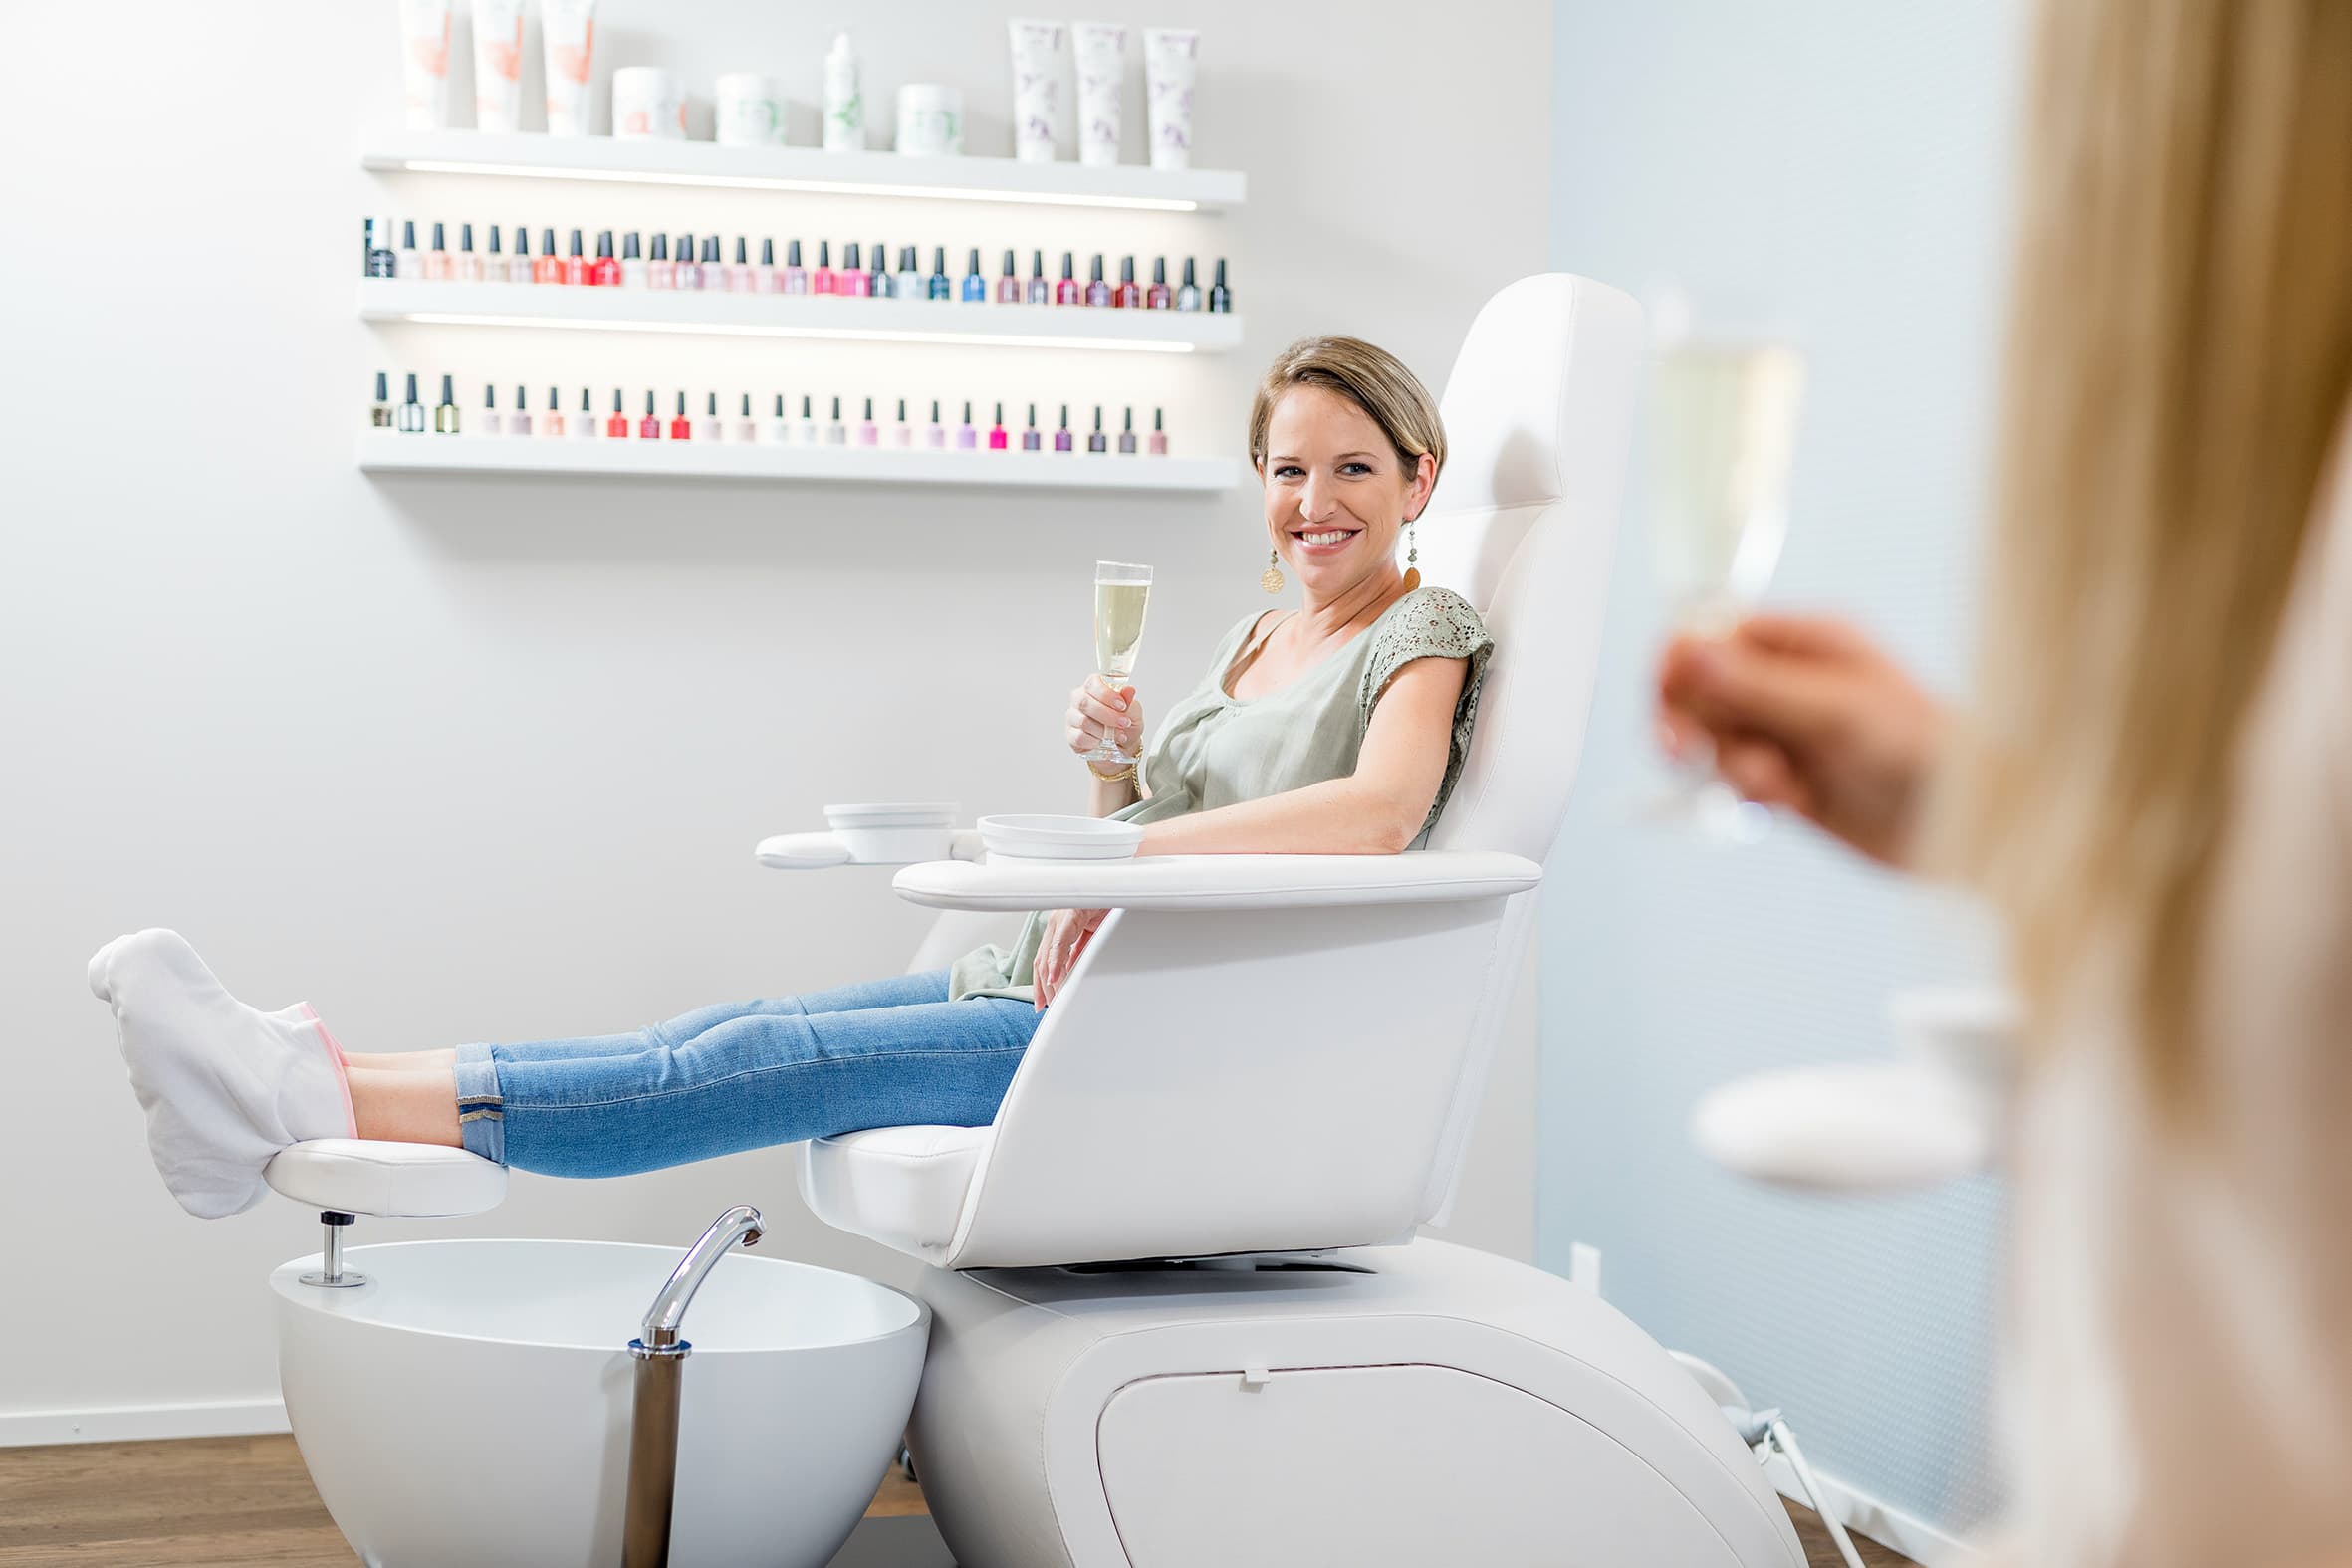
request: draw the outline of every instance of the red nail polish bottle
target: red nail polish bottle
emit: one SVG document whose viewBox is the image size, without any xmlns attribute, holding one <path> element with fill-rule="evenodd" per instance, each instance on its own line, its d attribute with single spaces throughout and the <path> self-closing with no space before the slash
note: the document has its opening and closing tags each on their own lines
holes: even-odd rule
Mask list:
<svg viewBox="0 0 2352 1568">
<path fill-rule="evenodd" d="M 533 261 L 532 280 L 535 284 L 557 284 L 564 281 L 563 265 L 557 255 L 554 229 L 544 228 L 540 255 Z"/>
<path fill-rule="evenodd" d="M 1134 274 L 1134 258 L 1130 256 L 1122 259 L 1119 283 L 1112 299 L 1113 307 L 1135 309 L 1142 307 L 1142 295 Z"/>
<path fill-rule="evenodd" d="M 606 424 L 606 437 L 613 439 L 624 439 L 630 436 L 630 425 L 622 408 L 622 392 L 616 388 L 614 393 L 612 413 Z"/>
<path fill-rule="evenodd" d="M 585 286 L 589 282 L 588 261 L 584 254 L 582 230 L 576 228 L 571 231 L 569 253 L 563 264 L 562 281 L 568 285 Z"/>
<path fill-rule="evenodd" d="M 1166 263 L 1163 257 L 1154 259 L 1153 280 L 1145 296 L 1146 309 L 1159 310 L 1172 309 L 1174 296 L 1166 281 Z"/>
<path fill-rule="evenodd" d="M 668 434 L 671 441 L 691 440 L 691 423 L 686 414 L 685 395 L 682 390 L 677 394 L 676 413 L 670 424 Z"/>
<path fill-rule="evenodd" d="M 618 286 L 620 279 L 620 268 L 613 251 L 613 237 L 611 231 L 604 231 L 599 234 L 596 259 L 588 275 L 588 282 L 595 286 Z"/>
<path fill-rule="evenodd" d="M 639 424 L 638 435 L 640 439 L 657 440 L 662 437 L 662 427 L 655 411 L 655 394 L 649 389 L 646 394 L 645 414 Z"/>
</svg>

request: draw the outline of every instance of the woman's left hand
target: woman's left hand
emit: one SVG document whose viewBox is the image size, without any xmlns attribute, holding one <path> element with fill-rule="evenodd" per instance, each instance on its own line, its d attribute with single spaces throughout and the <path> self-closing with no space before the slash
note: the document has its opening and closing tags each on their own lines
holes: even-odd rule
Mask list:
<svg viewBox="0 0 2352 1568">
<path fill-rule="evenodd" d="M 1040 1010 L 1050 1005 L 1089 940 L 1109 912 L 1105 909 L 1082 910 L 1066 909 L 1053 911 L 1046 922 L 1034 967 L 1035 1008 Z"/>
</svg>

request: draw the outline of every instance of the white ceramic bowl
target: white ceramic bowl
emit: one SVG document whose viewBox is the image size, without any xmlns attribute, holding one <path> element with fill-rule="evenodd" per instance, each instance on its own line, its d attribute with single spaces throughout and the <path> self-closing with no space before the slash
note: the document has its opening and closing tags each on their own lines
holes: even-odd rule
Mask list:
<svg viewBox="0 0 2352 1568">
<path fill-rule="evenodd" d="M 1015 858 L 1080 860 L 1131 858 L 1142 840 L 1142 828 L 1133 824 L 1089 816 L 1047 814 L 984 815 L 976 823 L 988 853 Z"/>
<path fill-rule="evenodd" d="M 525 1239 L 452 1239 L 352 1247 L 345 1256 L 370 1282 L 340 1291 L 301 1285 L 298 1275 L 319 1265 L 313 1252 L 274 1271 L 282 1391 L 297 1443 L 324 1503 L 362 1562 L 389 1568 L 568 1568 L 620 1561 L 634 1365 L 625 1346 L 684 1249 L 623 1243 Z M 895 1451 L 919 1382 L 930 1324 L 928 1307 L 869 1279 L 786 1260 L 732 1252 L 713 1269 L 688 1309 L 671 1560 L 679 1568 L 818 1568 L 832 1558 L 857 1524 Z"/>
<path fill-rule="evenodd" d="M 958 804 L 954 802 L 828 804 L 823 808 L 829 827 L 846 849 L 852 863 L 880 864 L 913 863 L 950 858 Z"/>
</svg>

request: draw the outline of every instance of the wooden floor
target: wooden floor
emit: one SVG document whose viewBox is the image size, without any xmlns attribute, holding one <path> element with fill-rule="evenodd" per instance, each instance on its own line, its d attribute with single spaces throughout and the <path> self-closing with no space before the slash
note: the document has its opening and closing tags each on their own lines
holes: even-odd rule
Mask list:
<svg viewBox="0 0 2352 1568">
<path fill-rule="evenodd" d="M 310 1481 L 291 1436 L 277 1436 L 0 1449 L 0 1568 L 37 1564 L 68 1568 L 152 1568 L 156 1565 L 238 1565 L 242 1568 L 351 1568 L 357 1561 L 333 1524 Z M 920 1491 L 893 1471 L 877 1492 L 867 1518 L 925 1513 Z M 1839 1558 L 1812 1514 L 1790 1505 L 1812 1568 L 1838 1568 Z M 1858 1542 L 1870 1568 L 1909 1568 L 1910 1560 L 1871 1543 Z"/>
</svg>

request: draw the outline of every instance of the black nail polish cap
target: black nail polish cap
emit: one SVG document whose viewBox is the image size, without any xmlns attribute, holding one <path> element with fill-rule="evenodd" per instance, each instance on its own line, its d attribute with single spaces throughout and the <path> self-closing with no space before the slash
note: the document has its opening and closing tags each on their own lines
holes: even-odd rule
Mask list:
<svg viewBox="0 0 2352 1568">
<path fill-rule="evenodd" d="M 1040 278 L 1044 277 L 1042 251 L 1033 249 L 1033 269 L 1032 276 Z"/>
<path fill-rule="evenodd" d="M 569 256 L 584 256 L 583 235 L 582 229 L 575 228 L 570 231 Z"/>
<path fill-rule="evenodd" d="M 655 393 L 649 388 L 646 393 L 646 417 L 653 417 L 655 413 Z"/>
<path fill-rule="evenodd" d="M 560 407 L 558 389 L 551 385 L 547 404 L 548 409 L 552 412 L 559 411 Z"/>
<path fill-rule="evenodd" d="M 1015 252 L 1009 248 L 1004 253 L 1002 275 L 1006 277 L 1017 277 L 1017 266 Z"/>
<path fill-rule="evenodd" d="M 1094 431 L 1100 432 L 1102 425 L 1102 405 L 1095 405 L 1094 416 Z"/>
<path fill-rule="evenodd" d="M 935 246 L 933 273 L 944 275 L 944 246 Z"/>
<path fill-rule="evenodd" d="M 686 410 L 685 394 L 681 389 L 676 395 L 676 415 L 684 418 Z"/>
<path fill-rule="evenodd" d="M 1068 404 L 1060 405 L 1060 427 L 1066 429 L 1068 422 Z"/>
<path fill-rule="evenodd" d="M 473 248 L 473 234 L 471 222 L 461 224 L 460 245 L 461 251 L 470 252 Z"/>
<path fill-rule="evenodd" d="M 541 254 L 547 256 L 554 256 L 556 252 L 555 230 L 551 227 L 543 227 L 543 235 L 541 245 Z"/>
<path fill-rule="evenodd" d="M 812 418 L 812 401 L 810 396 L 805 394 L 802 406 L 802 419 L 807 420 Z"/>
<path fill-rule="evenodd" d="M 940 405 L 938 399 L 933 399 L 931 405 L 930 422 L 935 425 L 940 423 Z"/>
<path fill-rule="evenodd" d="M 432 247 L 436 250 L 444 249 L 443 224 L 439 221 L 434 221 L 432 228 Z"/>
<path fill-rule="evenodd" d="M 970 400 L 964 400 L 962 422 L 966 426 L 972 425 L 971 406 Z"/>
<path fill-rule="evenodd" d="M 1153 268 L 1153 282 L 1155 286 L 1164 286 L 1166 282 L 1165 265 L 1165 257 L 1154 259 Z"/>
<path fill-rule="evenodd" d="M 1074 281 L 1073 264 L 1073 256 L 1072 252 L 1064 251 L 1061 263 L 1061 279 Z"/>
<path fill-rule="evenodd" d="M 788 242 L 787 265 L 792 268 L 801 268 L 803 264 L 800 240 L 795 239 Z"/>
<path fill-rule="evenodd" d="M 500 227 L 492 224 L 489 228 L 487 249 L 490 254 L 502 254 Z"/>
<path fill-rule="evenodd" d="M 523 385 L 518 383 L 515 399 L 515 405 L 518 410 L 528 413 L 527 388 Z"/>
<path fill-rule="evenodd" d="M 1184 262 L 1182 273 L 1182 285 L 1186 287 L 1196 287 L 1195 263 L 1193 258 L 1187 257 Z"/>
<path fill-rule="evenodd" d="M 875 273 L 883 273 L 888 271 L 888 257 L 885 245 L 881 242 L 874 242 L 870 248 L 871 270 Z"/>
<path fill-rule="evenodd" d="M 706 411 L 707 415 L 716 418 L 716 395 L 714 391 L 707 394 Z"/>
<path fill-rule="evenodd" d="M 784 417 L 786 413 L 784 396 L 780 393 L 774 395 L 774 416 L 780 419 Z"/>
<path fill-rule="evenodd" d="M 530 253 L 530 244 L 527 226 L 520 225 L 516 227 L 516 247 L 515 254 L 519 257 L 528 257 Z"/>
<path fill-rule="evenodd" d="M 1001 400 L 995 404 L 994 413 L 994 425 L 1001 428 L 1004 424 Z"/>
<path fill-rule="evenodd" d="M 735 254 L 735 265 L 748 265 L 747 243 L 744 237 L 739 236 L 736 241 Z"/>
<path fill-rule="evenodd" d="M 863 271 L 860 248 L 856 242 L 851 242 L 845 247 L 844 271 L 854 273 Z"/>
<path fill-rule="evenodd" d="M 613 399 L 613 411 L 615 415 L 620 415 L 623 410 L 623 395 L 621 389 L 615 387 Z"/>
<path fill-rule="evenodd" d="M 667 234 L 657 233 L 651 237 L 649 244 L 649 259 L 667 262 L 669 258 Z"/>
<path fill-rule="evenodd" d="M 453 404 L 453 379 L 451 375 L 445 373 L 442 378 L 442 388 L 441 403 L 446 404 Z"/>
<path fill-rule="evenodd" d="M 836 423 L 840 422 L 841 416 L 840 399 L 836 394 L 831 401 L 831 420 Z"/>
<path fill-rule="evenodd" d="M 584 386 L 582 394 L 581 409 L 583 417 L 592 419 L 592 411 L 590 390 Z"/>
<path fill-rule="evenodd" d="M 1120 280 L 1122 284 L 1135 282 L 1134 260 L 1132 256 L 1122 258 L 1120 270 Z"/>
<path fill-rule="evenodd" d="M 1220 288 L 1227 288 L 1227 262 L 1223 257 L 1216 262 L 1213 287 Z"/>
<path fill-rule="evenodd" d="M 1154 412 L 1153 429 L 1156 431 L 1162 430 L 1162 410 L 1155 407 Z"/>
<path fill-rule="evenodd" d="M 820 268 L 830 268 L 829 241 L 820 240 L 818 256 L 818 264 Z"/>
<path fill-rule="evenodd" d="M 387 372 L 377 371 L 375 377 L 375 385 L 374 398 L 376 402 L 388 402 L 388 383 Z"/>
<path fill-rule="evenodd" d="M 1100 282 L 1104 280 L 1104 272 L 1103 257 L 1098 253 L 1092 257 L 1090 265 L 1090 282 Z"/>
<path fill-rule="evenodd" d="M 897 421 L 902 424 L 906 422 L 906 401 L 903 397 L 897 400 Z"/>
<path fill-rule="evenodd" d="M 496 408 L 495 387 L 486 385 L 484 407 L 492 409 Z"/>
<path fill-rule="evenodd" d="M 769 267 L 774 266 L 774 250 L 772 238 L 764 238 L 761 255 L 761 265 Z"/>
<path fill-rule="evenodd" d="M 604 231 L 599 234 L 596 254 L 599 259 L 611 259 L 613 255 L 613 237 L 611 231 Z"/>
<path fill-rule="evenodd" d="M 417 380 L 415 372 L 408 372 L 405 377 L 406 385 L 406 391 L 405 402 L 414 403 L 418 401 Z"/>
<path fill-rule="evenodd" d="M 741 399 L 741 416 L 748 418 L 751 412 L 749 393 L 743 393 Z"/>
<path fill-rule="evenodd" d="M 637 232 L 631 231 L 622 240 L 622 260 L 641 260 L 640 237 Z"/>
<path fill-rule="evenodd" d="M 978 274 L 980 270 L 980 249 L 976 246 L 970 249 L 967 270 L 967 274 Z"/>
<path fill-rule="evenodd" d="M 1128 406 L 1125 410 L 1124 424 L 1123 428 L 1130 433 L 1133 429 L 1133 413 L 1132 408 Z"/>
<path fill-rule="evenodd" d="M 691 263 L 696 259 L 692 233 L 679 233 L 675 241 L 676 260 L 681 264 Z"/>
<path fill-rule="evenodd" d="M 863 419 L 867 422 L 873 422 L 873 403 L 871 397 L 864 398 Z"/>
<path fill-rule="evenodd" d="M 403 220 L 403 249 L 415 249 L 415 229 L 414 220 Z"/>
<path fill-rule="evenodd" d="M 720 241 L 718 236 L 707 236 L 703 242 L 702 261 L 707 265 L 717 265 L 720 260 Z"/>
<path fill-rule="evenodd" d="M 1030 427 L 1035 427 L 1037 422 L 1036 415 L 1036 405 L 1033 403 L 1028 405 L 1028 417 L 1027 422 Z"/>
</svg>

